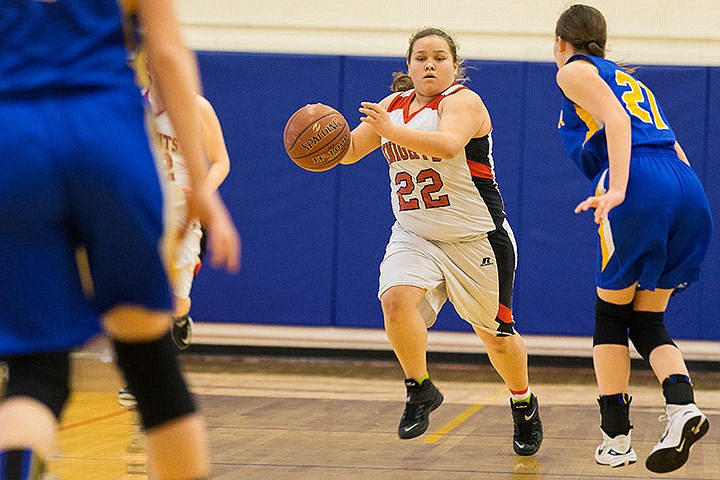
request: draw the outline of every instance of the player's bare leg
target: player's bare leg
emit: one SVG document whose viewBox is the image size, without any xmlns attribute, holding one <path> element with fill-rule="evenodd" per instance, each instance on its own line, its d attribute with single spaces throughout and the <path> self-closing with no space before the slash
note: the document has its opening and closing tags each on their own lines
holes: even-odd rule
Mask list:
<svg viewBox="0 0 720 480">
<path fill-rule="evenodd" d="M 152 478 L 165 479 L 199 479 L 208 477 L 209 469 L 209 457 L 206 433 L 202 417 L 197 413 L 183 414 L 161 424 L 146 428 L 146 447 L 148 455 L 148 468 Z M 141 308 L 125 306 L 127 307 L 117 307 L 107 314 L 104 319 L 106 331 L 114 341 L 139 344 L 156 342 L 163 337 L 167 338 L 170 327 L 170 312 L 152 312 Z"/>
<path fill-rule="evenodd" d="M 482 340 L 486 348 L 490 361 L 497 372 L 503 379 L 509 390 L 514 391 L 522 391 L 528 388 L 529 382 L 528 378 L 527 355 L 525 343 L 521 336 L 517 334 L 510 336 L 495 336 L 476 327 L 473 327 L 476 333 Z"/>
<path fill-rule="evenodd" d="M 386 333 L 405 374 L 405 383 L 407 391 L 407 402 L 398 429 L 399 437 L 405 439 L 414 438 L 424 433 L 429 425 L 429 414 L 443 402 L 443 396 L 429 379 L 426 356 L 427 342 L 427 326 L 417 306 L 425 294 L 425 290 L 414 286 L 394 286 L 383 293 L 381 300 L 384 316 Z"/>
<path fill-rule="evenodd" d="M 425 290 L 414 286 L 395 286 L 383 293 L 381 301 L 384 315 L 384 321 L 386 334 L 407 378 L 414 378 L 419 379 L 427 374 L 426 348 L 428 335 L 424 320 L 416 307 L 425 294 Z"/>
<path fill-rule="evenodd" d="M 497 336 L 473 326 L 475 331 L 485 345 L 490 360 L 495 369 L 504 381 L 511 394 L 510 402 L 514 423 L 513 449 L 519 455 L 534 455 L 540 447 L 543 437 L 542 423 L 539 416 L 537 399 L 529 389 L 529 385 L 526 347 L 523 338 L 518 334 L 507 336 Z"/>
<path fill-rule="evenodd" d="M 5 469 L 18 469 L 22 464 L 24 468 L 28 468 L 27 477 L 31 480 L 39 480 L 45 470 L 45 461 L 51 457 L 55 447 L 57 426 L 57 421 L 55 416 L 47 406 L 39 401 L 29 397 L 16 396 L 4 401 L 0 405 L 0 425 L 4 426 L 0 430 L 0 461 Z M 3 470 L 0 475 L 8 472 Z"/>
</svg>

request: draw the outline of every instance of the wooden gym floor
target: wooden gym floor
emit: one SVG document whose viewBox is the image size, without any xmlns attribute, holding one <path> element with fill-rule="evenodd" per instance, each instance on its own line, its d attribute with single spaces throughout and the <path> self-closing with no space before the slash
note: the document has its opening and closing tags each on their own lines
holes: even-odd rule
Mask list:
<svg viewBox="0 0 720 480">
<path fill-rule="evenodd" d="M 211 445 L 213 480 L 347 480 L 574 479 L 720 479 L 720 373 L 705 365 L 693 372 L 697 403 L 709 417 L 712 429 L 692 450 L 690 463 L 678 471 L 663 475 L 652 474 L 644 468 L 644 459 L 665 428 L 658 420 L 664 406 L 661 392 L 649 370 L 636 368 L 632 377 L 633 445 L 639 457 L 637 464 L 614 469 L 596 465 L 592 454 L 600 439 L 594 377 L 588 362 L 578 366 L 567 359 L 531 359 L 531 386 L 539 398 L 546 436 L 540 452 L 532 457 L 517 457 L 511 449 L 512 425 L 507 392 L 487 361 L 452 363 L 430 358 L 431 376 L 445 396 L 445 403 L 431 415 L 430 429 L 422 438 L 401 441 L 395 434 L 405 398 L 402 373 L 393 358 L 364 359 L 267 355 L 192 353 L 192 348 L 180 358 L 206 417 Z M 145 479 L 143 444 L 134 414 L 117 406 L 116 392 L 122 385 L 106 346 L 95 346 L 79 353 L 74 360 L 74 392 L 64 417 L 57 452 L 46 480 Z"/>
</svg>

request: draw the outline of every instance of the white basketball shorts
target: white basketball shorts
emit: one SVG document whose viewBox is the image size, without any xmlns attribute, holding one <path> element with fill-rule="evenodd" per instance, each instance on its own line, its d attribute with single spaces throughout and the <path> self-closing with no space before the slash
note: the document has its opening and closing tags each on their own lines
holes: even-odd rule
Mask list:
<svg viewBox="0 0 720 480">
<path fill-rule="evenodd" d="M 494 335 L 511 335 L 515 333 L 511 310 L 512 287 L 515 264 L 515 249 L 509 225 L 491 234 L 493 238 L 484 236 L 472 241 L 452 243 L 433 242 L 409 232 L 395 222 L 380 269 L 379 290 L 378 295 L 380 299 L 384 292 L 393 286 L 406 285 L 415 286 L 426 290 L 426 305 L 420 305 L 419 309 L 428 327 L 433 325 L 442 306 L 448 298 L 462 319 L 475 326 Z M 498 249 L 497 241 L 501 236 L 501 241 Z M 505 300 L 506 305 L 501 304 L 501 297 Z"/>
</svg>

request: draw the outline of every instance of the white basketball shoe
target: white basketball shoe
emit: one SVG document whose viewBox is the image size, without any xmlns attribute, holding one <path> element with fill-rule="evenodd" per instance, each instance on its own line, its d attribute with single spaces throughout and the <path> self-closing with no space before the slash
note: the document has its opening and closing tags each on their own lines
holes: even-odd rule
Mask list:
<svg viewBox="0 0 720 480">
<path fill-rule="evenodd" d="M 626 435 L 618 435 L 611 438 L 601 429 L 603 437 L 603 441 L 598 447 L 595 452 L 595 459 L 598 464 L 614 467 L 618 467 L 631 464 L 637 462 L 637 456 L 631 445 L 631 431 Z"/>
<path fill-rule="evenodd" d="M 666 414 L 660 416 L 659 421 L 668 421 L 664 434 L 646 459 L 646 469 L 658 473 L 666 473 L 680 468 L 687 462 L 690 448 L 694 443 L 707 433 L 709 426 L 708 418 L 698 409 L 695 403 L 684 405 L 678 405 L 670 404 L 666 405 Z"/>
</svg>

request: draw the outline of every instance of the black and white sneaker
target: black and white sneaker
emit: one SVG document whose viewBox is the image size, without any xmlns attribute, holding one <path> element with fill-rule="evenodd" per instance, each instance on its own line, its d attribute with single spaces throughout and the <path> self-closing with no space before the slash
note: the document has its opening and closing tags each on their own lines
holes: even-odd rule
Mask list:
<svg viewBox="0 0 720 480">
<path fill-rule="evenodd" d="M 595 459 L 597 464 L 609 466 L 613 468 L 632 464 L 637 461 L 637 456 L 631 445 L 631 434 L 630 430 L 626 435 L 619 434 L 614 437 L 610 437 L 601 429 L 603 439 L 602 443 L 598 446 L 595 452 Z"/>
<path fill-rule="evenodd" d="M 434 410 L 440 406 L 444 399 L 443 395 L 440 392 L 429 379 L 424 380 L 422 384 L 413 379 L 406 379 L 405 383 L 407 391 L 407 399 L 405 407 L 398 429 L 398 436 L 402 439 L 409 439 L 417 437 L 423 434 L 427 429 L 429 425 L 429 414 Z"/>
<path fill-rule="evenodd" d="M 193 326 L 192 318 L 188 315 L 174 318 L 174 320 L 171 332 L 172 338 L 177 347 L 181 350 L 187 349 L 190 345 L 192 340 Z"/>
<path fill-rule="evenodd" d="M 130 391 L 127 386 L 118 391 L 118 402 L 119 406 L 128 410 L 134 410 L 137 406 L 137 402 L 136 398 Z"/>
<path fill-rule="evenodd" d="M 658 473 L 667 473 L 682 467 L 688 460 L 690 448 L 694 443 L 707 433 L 709 426 L 708 418 L 698 409 L 695 403 L 684 405 L 678 405 L 670 404 L 666 405 L 666 414 L 661 416 L 659 420 L 668 422 L 664 434 L 646 459 L 646 469 Z"/>
<path fill-rule="evenodd" d="M 513 447 L 516 454 L 525 456 L 534 455 L 540 448 L 543 438 L 543 432 L 542 423 L 539 414 L 537 397 L 532 393 L 528 402 L 514 402 L 510 399 L 511 408 L 514 424 Z"/>
</svg>

